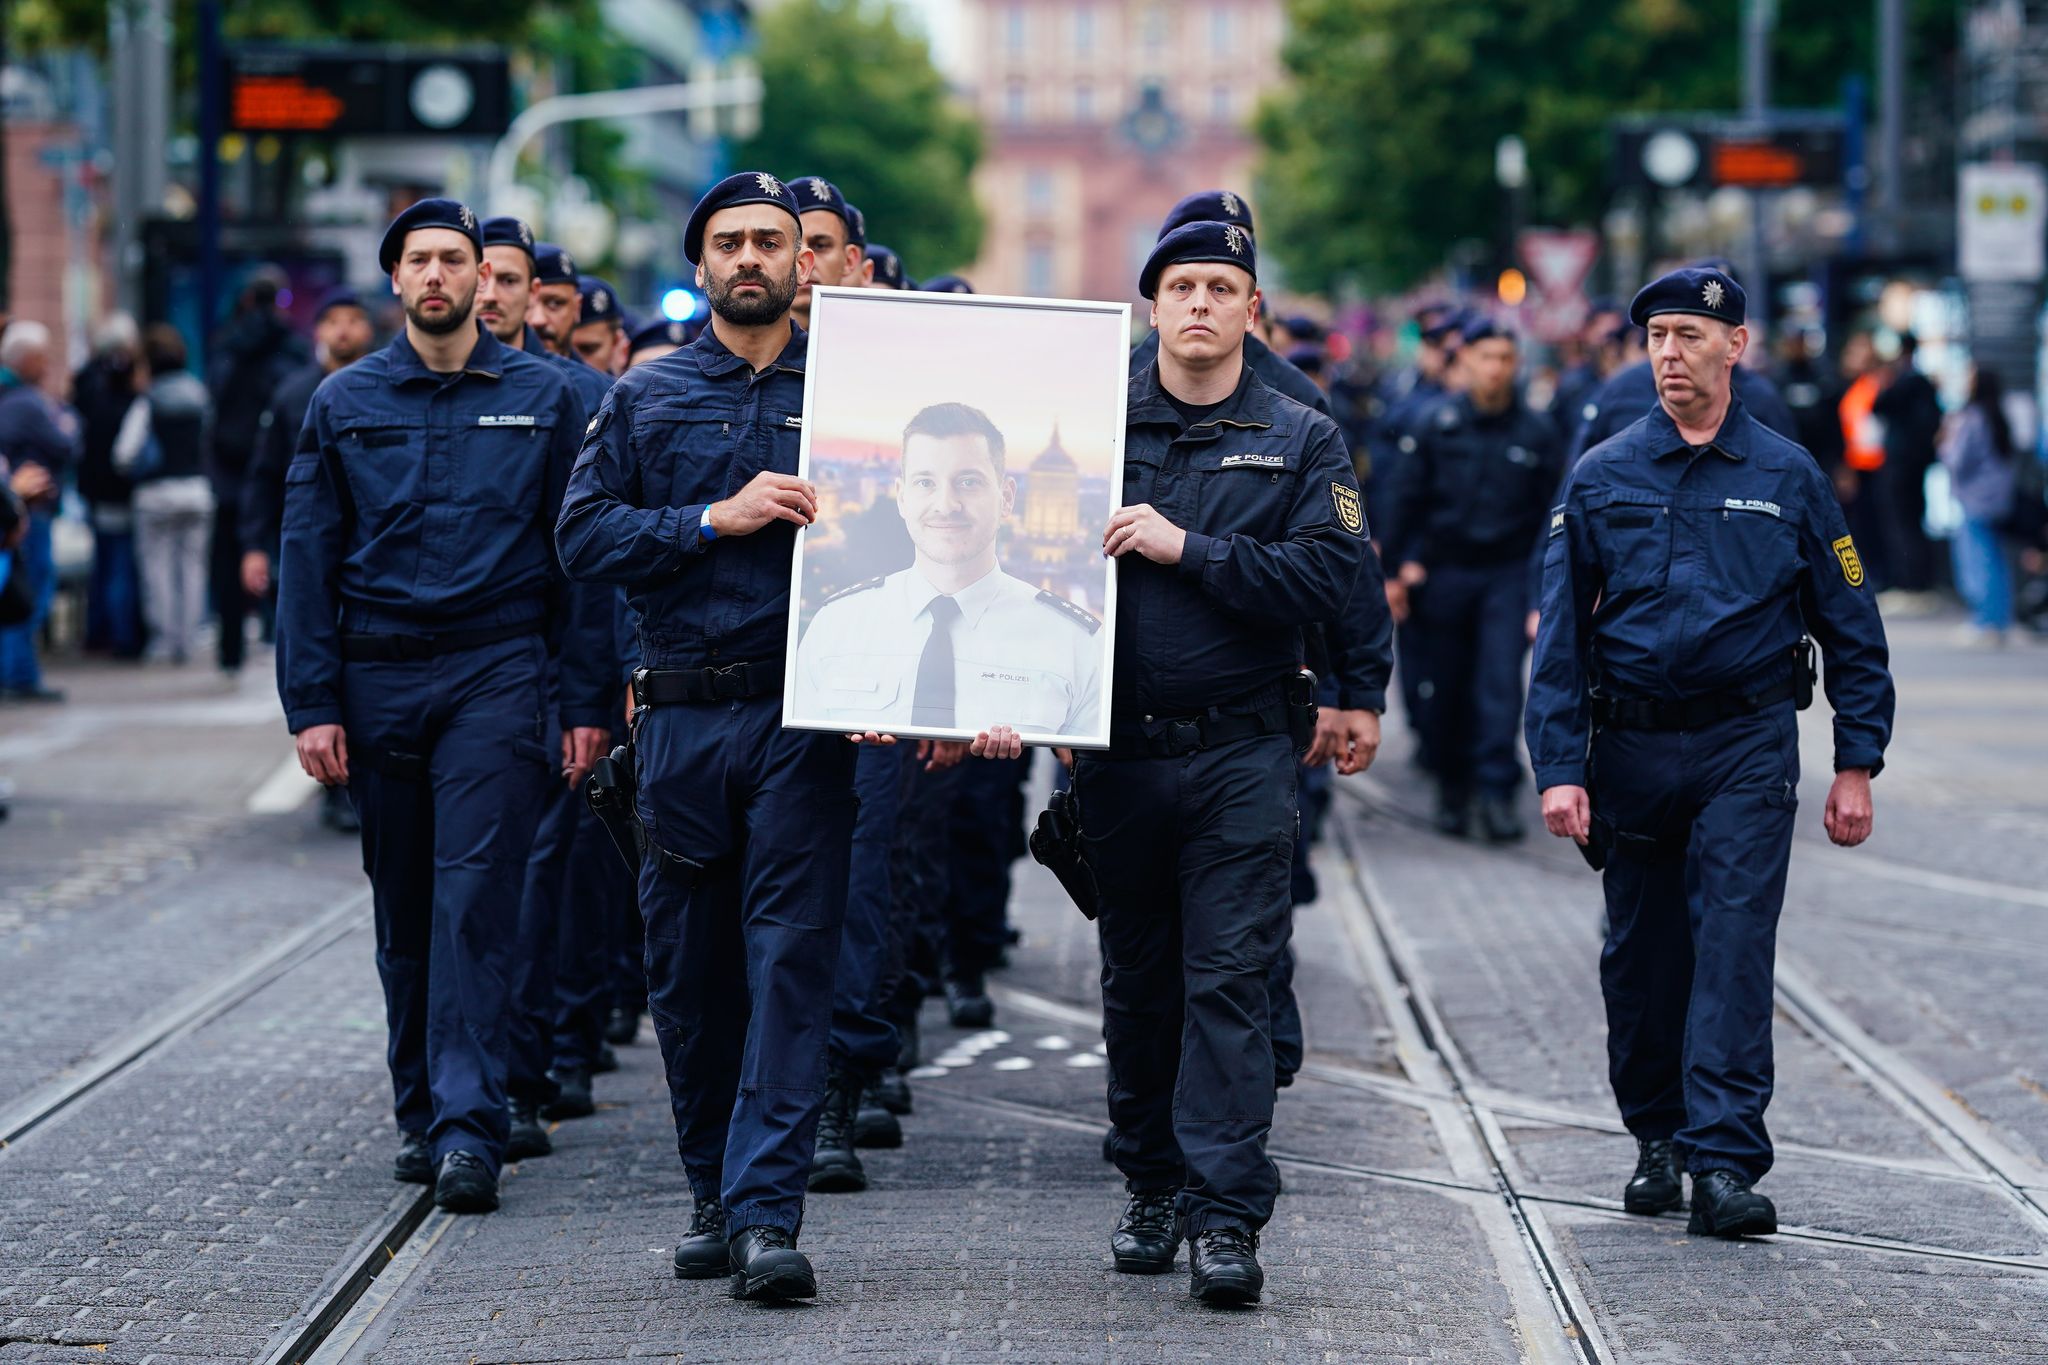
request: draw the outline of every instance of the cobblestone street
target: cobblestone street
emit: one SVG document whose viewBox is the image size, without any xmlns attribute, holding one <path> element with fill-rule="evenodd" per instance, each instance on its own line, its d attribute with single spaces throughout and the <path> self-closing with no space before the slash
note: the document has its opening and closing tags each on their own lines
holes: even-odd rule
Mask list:
<svg viewBox="0 0 2048 1365">
<path fill-rule="evenodd" d="M 455 1219 L 389 1176 L 394 1139 L 365 880 L 354 841 L 323 830 L 291 755 L 264 658 L 232 687 L 207 674 L 71 669 L 65 707 L 0 709 L 0 772 L 15 788 L 0 855 L 0 1362 L 813 1360 L 935 1361 L 1382 1360 L 1586 1362 L 2048 1360 L 2048 743 L 2048 648 L 1955 652 L 1944 619 L 1895 624 L 1899 720 L 1869 845 L 1842 853 L 1820 831 L 1829 767 L 1825 702 L 1803 717 L 1805 789 L 1780 944 L 1773 1174 L 1782 1233 L 1741 1245 L 1687 1237 L 1683 1213 L 1650 1220 L 1620 1212 L 1633 1150 L 1609 1098 L 1598 982 L 1599 889 L 1575 853 L 1539 834 L 1499 849 L 1438 838 L 1397 717 L 1373 772 L 1342 783 L 1316 864 L 1322 894 L 1295 922 L 1309 1065 L 1282 1097 L 1272 1143 L 1286 1188 L 1261 1250 L 1269 1278 L 1262 1308 L 1219 1314 L 1189 1300 L 1184 1276 L 1120 1277 L 1107 1251 L 1122 1184 L 1100 1155 L 1104 1079 L 1093 933 L 1038 867 L 1020 863 L 1013 916 L 1023 940 L 996 981 L 994 1028 L 952 1031 L 933 1002 L 903 1150 L 864 1153 L 874 1185 L 862 1195 L 812 1195 L 803 1238 L 822 1282 L 815 1306 L 772 1311 L 672 1277 L 666 1259 L 690 1212 L 651 1031 L 598 1083 L 599 1113 L 554 1127 L 555 1155 L 509 1167 L 499 1214 Z"/>
</svg>

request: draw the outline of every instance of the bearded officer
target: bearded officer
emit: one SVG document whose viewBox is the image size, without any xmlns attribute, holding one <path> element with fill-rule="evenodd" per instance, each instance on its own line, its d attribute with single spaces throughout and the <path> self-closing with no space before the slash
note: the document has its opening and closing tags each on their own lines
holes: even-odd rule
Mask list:
<svg viewBox="0 0 2048 1365">
<path fill-rule="evenodd" d="M 425 199 L 398 215 L 384 237 L 379 256 L 405 309 L 405 330 L 388 347 L 327 378 L 313 396 L 288 474 L 281 549 L 277 666 L 283 706 L 305 771 L 325 784 L 348 783 L 361 819 L 365 866 L 371 878 L 401 1147 L 396 1178 L 435 1185 L 438 1204 L 457 1213 L 494 1210 L 507 1133 L 507 991 L 523 875 L 545 789 L 558 762 L 575 777 L 595 756 L 566 746 L 559 759 L 545 747 L 549 642 L 563 633 L 568 593 L 546 528 L 558 511 L 579 431 L 580 405 L 557 367 L 508 349 L 474 323 L 474 298 L 486 265 L 476 216 L 456 200 Z"/>
<path fill-rule="evenodd" d="M 839 736 L 783 729 L 779 722 L 794 532 L 816 517 L 816 490 L 796 475 L 807 339 L 790 321 L 791 302 L 812 271 L 794 194 L 773 175 L 748 172 L 723 179 L 694 208 L 683 245 L 713 306 L 712 327 L 691 346 L 625 375 L 591 423 L 556 534 L 572 574 L 625 585 L 638 620 L 643 668 L 635 677 L 639 814 L 652 845 L 640 876 L 650 1000 L 696 1212 L 673 1261 L 680 1278 L 731 1277 L 736 1296 L 773 1299 L 812 1298 L 816 1276 L 797 1244 L 820 1104 L 853 824 L 855 748 Z"/>
<path fill-rule="evenodd" d="M 1808 452 L 1756 421 L 1730 385 L 1748 343 L 1742 289 L 1720 270 L 1683 269 L 1653 282 L 1634 298 L 1629 320 L 1646 329 L 1659 406 L 1579 462 L 1549 523 L 1541 615 L 1525 727 L 1548 828 L 1603 857 L 1608 932 L 1601 963 L 1612 1087 L 1640 1158 L 1623 1196 L 1629 1212 L 1654 1215 L 1681 1206 L 1681 1169 L 1693 1175 L 1689 1231 L 1729 1238 L 1774 1232 L 1776 1208 L 1752 1188 L 1773 1164 L 1764 1113 L 1772 1092 L 1773 958 L 1796 814 L 1799 762 L 1796 710 L 1812 699 L 1806 631 L 1819 641 L 1834 718 L 1834 773 L 1823 824 L 1836 845 L 1857 846 L 1872 830 L 1871 788 L 1891 732 L 1895 702 L 1884 632 L 1830 483 Z"/>
<path fill-rule="evenodd" d="M 1099 883 L 1104 1007 L 1114 1156 L 1131 1196 L 1111 1242 L 1118 1269 L 1130 1274 L 1170 1271 L 1183 1234 L 1191 1242 L 1191 1293 L 1211 1305 L 1257 1302 L 1263 1287 L 1257 1236 L 1271 1215 L 1279 1177 L 1265 1150 L 1275 1097 L 1267 979 L 1285 936 L 1296 812 L 1297 718 L 1290 703 L 1307 627 L 1345 608 L 1363 563 L 1366 528 L 1353 471 L 1335 422 L 1273 391 L 1247 365 L 1243 346 L 1259 308 L 1252 237 L 1238 225 L 1205 221 L 1176 229 L 1158 241 L 1139 281 L 1160 337 L 1158 360 L 1130 377 L 1123 505 L 1106 527 L 1104 552 L 1120 560 L 1110 750 L 1078 755 L 1073 775 L 1082 850 Z"/>
</svg>

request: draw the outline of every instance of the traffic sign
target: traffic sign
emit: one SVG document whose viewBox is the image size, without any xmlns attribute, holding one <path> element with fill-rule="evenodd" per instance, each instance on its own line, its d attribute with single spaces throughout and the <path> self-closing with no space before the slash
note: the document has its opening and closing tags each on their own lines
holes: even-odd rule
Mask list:
<svg viewBox="0 0 2048 1365">
<path fill-rule="evenodd" d="M 1589 229 L 1559 229 L 1537 228 L 1521 231 L 1516 242 L 1518 254 L 1527 267 L 1532 287 L 1526 309 L 1527 326 L 1542 340 L 1557 341 L 1566 338 L 1584 324 L 1589 308 L 1583 288 L 1600 251 L 1600 235 Z"/>
<path fill-rule="evenodd" d="M 2028 163 L 2006 164 L 1975 163 L 1961 166 L 1959 174 L 1958 215 L 1958 268 L 1966 281 L 2040 281 L 2044 271 L 2044 234 L 2048 234 L 2048 186 L 2041 165 Z"/>
</svg>

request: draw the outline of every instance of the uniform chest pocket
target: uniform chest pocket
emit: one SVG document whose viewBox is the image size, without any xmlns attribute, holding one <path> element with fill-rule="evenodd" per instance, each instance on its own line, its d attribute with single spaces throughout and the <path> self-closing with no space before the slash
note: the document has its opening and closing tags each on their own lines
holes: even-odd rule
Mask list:
<svg viewBox="0 0 2048 1365">
<path fill-rule="evenodd" d="M 464 504 L 515 510 L 527 515 L 538 511 L 545 485 L 546 466 L 552 443 L 552 423 L 516 424 L 498 420 L 475 421 L 458 429 L 452 443 L 454 455 L 446 474 L 448 495 Z"/>
<path fill-rule="evenodd" d="M 1589 519 L 1605 582 L 1609 588 L 1616 591 L 1662 587 L 1668 578 L 1672 541 L 1671 513 L 1668 504 L 1619 504 L 1599 508 Z"/>
<path fill-rule="evenodd" d="M 646 493 L 659 505 L 686 506 L 719 500 L 737 491 L 737 484 L 729 487 L 729 475 L 736 473 L 735 456 L 739 446 L 739 423 L 730 407 L 675 403 L 645 410 L 634 415 L 632 438 Z"/>
<path fill-rule="evenodd" d="M 358 511 L 373 520 L 394 509 L 426 500 L 426 435 L 420 427 L 401 424 L 357 425 L 344 428 L 336 444 L 340 464 Z"/>
<path fill-rule="evenodd" d="M 884 718 L 895 706 L 904 689 L 904 670 L 915 667 L 915 660 L 896 660 L 857 655 L 840 655 L 821 658 L 815 666 L 816 691 L 813 699 L 825 717 L 836 721 L 877 720 Z"/>
<path fill-rule="evenodd" d="M 1227 428 L 1212 445 L 1191 454 L 1185 464 L 1187 489 L 1182 505 L 1195 508 L 1199 529 L 1224 528 L 1261 537 L 1273 536 L 1284 530 L 1286 509 L 1292 503 L 1300 456 L 1296 452 L 1274 448 L 1274 444 L 1244 440 L 1244 433 Z"/>
<path fill-rule="evenodd" d="M 1739 599 L 1768 599 L 1789 590 L 1798 566 L 1796 530 L 1793 525 L 1769 511 L 1723 507 L 1705 509 L 1696 514 L 1701 520 L 1701 541 L 1708 582 Z"/>
</svg>

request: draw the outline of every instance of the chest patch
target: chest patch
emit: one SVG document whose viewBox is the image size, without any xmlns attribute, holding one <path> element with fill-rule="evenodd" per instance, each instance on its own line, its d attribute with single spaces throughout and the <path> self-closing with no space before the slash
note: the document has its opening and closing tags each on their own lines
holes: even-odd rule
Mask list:
<svg viewBox="0 0 2048 1365">
<path fill-rule="evenodd" d="M 1782 510 L 1779 504 L 1767 500 L 1729 498 L 1724 501 L 1724 507 L 1729 510 L 1737 510 L 1762 513 L 1782 520 Z"/>
<path fill-rule="evenodd" d="M 1339 522 L 1345 529 L 1355 535 L 1363 534 L 1364 520 L 1361 500 L 1357 490 L 1333 481 L 1331 488 L 1333 507 Z"/>
<path fill-rule="evenodd" d="M 1831 547 L 1840 563 L 1845 581 L 1853 588 L 1860 588 L 1864 581 L 1863 567 L 1851 536 L 1846 535 L 1833 541 Z"/>
<path fill-rule="evenodd" d="M 785 416 L 783 420 L 784 428 L 801 429 L 803 425 L 803 420 L 801 416 Z"/>
<path fill-rule="evenodd" d="M 532 415 L 482 415 L 477 418 L 477 426 L 485 428 L 496 428 L 505 427 L 528 428 L 536 426 L 536 418 Z"/>
<path fill-rule="evenodd" d="M 1276 469 L 1285 468 L 1285 456 L 1243 453 L 1224 456 L 1219 463 L 1220 468 L 1250 467 Z"/>
</svg>

